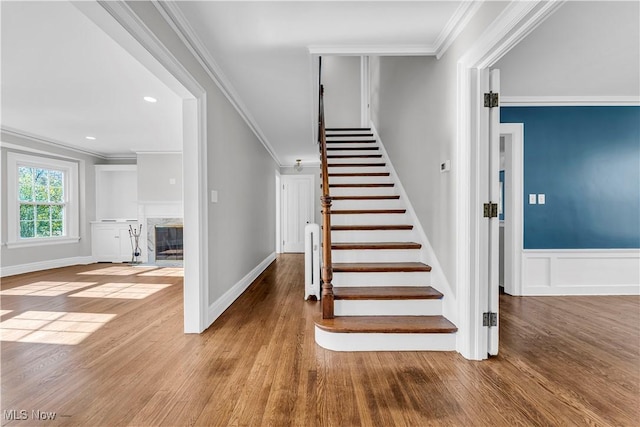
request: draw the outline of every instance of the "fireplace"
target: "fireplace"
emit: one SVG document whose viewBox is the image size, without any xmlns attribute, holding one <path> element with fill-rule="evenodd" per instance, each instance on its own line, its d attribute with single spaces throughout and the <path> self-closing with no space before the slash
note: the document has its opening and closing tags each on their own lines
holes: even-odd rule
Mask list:
<svg viewBox="0 0 640 427">
<path fill-rule="evenodd" d="M 183 260 L 183 225 L 179 224 L 163 224 L 155 226 L 155 260 Z"/>
</svg>

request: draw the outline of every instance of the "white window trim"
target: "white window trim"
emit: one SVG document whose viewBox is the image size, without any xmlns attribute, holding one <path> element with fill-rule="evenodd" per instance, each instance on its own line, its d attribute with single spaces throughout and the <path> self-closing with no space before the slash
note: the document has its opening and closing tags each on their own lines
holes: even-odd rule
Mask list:
<svg viewBox="0 0 640 427">
<path fill-rule="evenodd" d="M 13 152 L 8 152 L 7 157 L 7 237 L 6 247 L 11 248 L 18 248 L 61 244 L 76 243 L 80 240 L 79 231 L 79 199 L 78 162 L 68 161 Z M 58 237 L 44 237 L 23 239 L 19 237 L 19 225 L 18 178 L 18 166 L 46 168 L 61 170 L 65 173 L 65 220 L 64 228 L 66 235 Z"/>
</svg>

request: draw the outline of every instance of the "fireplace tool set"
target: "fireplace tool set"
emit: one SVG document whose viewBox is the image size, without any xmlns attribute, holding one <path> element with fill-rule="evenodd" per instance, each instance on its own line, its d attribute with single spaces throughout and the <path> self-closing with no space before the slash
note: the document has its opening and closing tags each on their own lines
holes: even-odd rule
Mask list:
<svg viewBox="0 0 640 427">
<path fill-rule="evenodd" d="M 137 264 L 141 263 L 139 258 L 141 254 L 141 250 L 139 244 L 139 239 L 141 235 L 142 228 L 142 224 L 140 224 L 138 229 L 135 228 L 131 225 L 129 225 L 129 232 L 132 250 L 132 255 L 131 264 Z"/>
</svg>

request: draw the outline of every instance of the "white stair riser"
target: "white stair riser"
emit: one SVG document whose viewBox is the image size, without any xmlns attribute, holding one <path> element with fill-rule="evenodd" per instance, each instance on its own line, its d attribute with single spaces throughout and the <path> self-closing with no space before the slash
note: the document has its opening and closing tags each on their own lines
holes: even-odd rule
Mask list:
<svg viewBox="0 0 640 427">
<path fill-rule="evenodd" d="M 393 195 L 397 194 L 397 189 L 393 186 L 391 187 L 330 187 L 330 196 L 344 196 L 357 194 L 358 195 Z"/>
<path fill-rule="evenodd" d="M 407 334 L 385 333 L 336 333 L 328 332 L 315 326 L 315 335 L 316 343 L 324 348 L 336 351 L 454 351 L 456 347 L 456 333 Z"/>
<path fill-rule="evenodd" d="M 431 285 L 431 278 L 429 272 L 377 272 L 355 273 L 335 272 L 334 270 L 332 284 L 336 286 L 388 286 L 392 285 L 401 286 L 407 286 L 420 285 L 424 286 Z"/>
<path fill-rule="evenodd" d="M 332 242 L 409 242 L 416 241 L 416 233 L 412 230 L 377 230 L 375 231 L 332 231 Z"/>
<path fill-rule="evenodd" d="M 437 315 L 442 315 L 442 301 L 438 299 L 424 299 L 420 300 L 336 300 L 334 303 L 334 314 L 337 316 L 412 316 Z"/>
<path fill-rule="evenodd" d="M 329 176 L 329 184 L 358 184 L 381 183 L 392 183 L 390 176 L 351 176 L 345 177 Z"/>
<path fill-rule="evenodd" d="M 420 262 L 420 250 L 337 250 L 333 249 L 332 252 L 332 261 L 336 263 L 349 263 L 372 262 Z"/>
<path fill-rule="evenodd" d="M 336 173 L 385 173 L 390 171 L 384 166 L 369 166 L 347 167 L 341 167 L 329 166 L 329 174 Z M 374 158 L 370 163 L 378 163 Z M 342 162 L 345 163 L 353 163 L 351 162 Z M 332 163 L 339 163 L 337 162 L 329 162 Z"/>
<path fill-rule="evenodd" d="M 377 209 L 381 210 L 390 209 L 404 209 L 405 207 L 401 200 L 397 199 L 384 199 L 380 200 L 378 199 L 370 200 L 364 199 L 366 200 L 332 200 L 332 209 Z"/>
<path fill-rule="evenodd" d="M 331 214 L 331 225 L 376 225 L 380 224 L 391 225 L 408 224 L 409 219 L 408 219 L 406 214 Z"/>
</svg>

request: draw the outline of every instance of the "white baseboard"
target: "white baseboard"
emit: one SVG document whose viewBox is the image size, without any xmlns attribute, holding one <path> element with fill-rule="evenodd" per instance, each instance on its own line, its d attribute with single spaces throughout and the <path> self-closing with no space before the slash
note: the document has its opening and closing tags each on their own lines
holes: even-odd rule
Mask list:
<svg viewBox="0 0 640 427">
<path fill-rule="evenodd" d="M 217 300 L 209 306 L 207 320 L 207 328 L 242 294 L 253 282 L 276 258 L 276 253 L 274 252 L 269 255 L 257 266 L 234 285 Z"/>
<path fill-rule="evenodd" d="M 522 295 L 531 296 L 560 295 L 640 295 L 640 251 L 636 249 L 627 250 L 612 249 L 608 250 L 523 250 L 522 289 Z"/>
<path fill-rule="evenodd" d="M 29 263 L 4 267 L 0 268 L 0 277 L 4 277 L 27 273 L 50 269 L 65 267 L 76 265 L 86 265 L 94 262 L 93 256 L 84 256 L 82 257 L 75 257 L 51 260 Z"/>
</svg>

